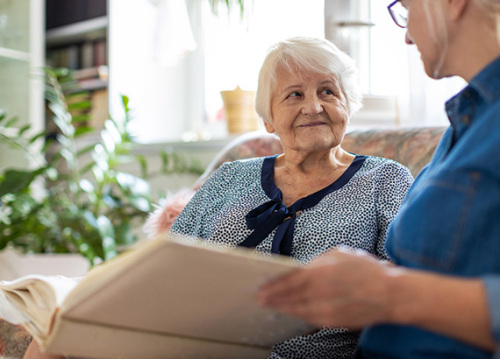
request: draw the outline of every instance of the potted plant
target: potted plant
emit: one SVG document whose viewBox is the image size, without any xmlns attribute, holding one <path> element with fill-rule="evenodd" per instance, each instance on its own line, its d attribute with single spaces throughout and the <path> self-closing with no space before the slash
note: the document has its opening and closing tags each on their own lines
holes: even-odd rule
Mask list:
<svg viewBox="0 0 500 359">
<path fill-rule="evenodd" d="M 238 86 L 232 90 L 221 91 L 221 96 L 223 101 L 227 125 L 228 133 L 233 134 L 238 134 L 253 131 L 259 129 L 259 119 L 254 107 L 255 97 L 255 91 L 243 90 Z M 249 0 L 210 0 L 212 10 L 215 15 L 219 15 L 219 8 L 227 9 L 227 15 L 229 16 L 232 10 L 236 7 L 240 9 L 240 20 L 243 20 L 244 14 L 248 12 L 248 8 Z M 234 56 L 244 56 L 236 51 Z M 235 62 L 240 62 L 236 58 Z"/>
<path fill-rule="evenodd" d="M 115 257 L 122 247 L 131 245 L 137 240 L 133 229 L 140 225 L 151 209 L 152 201 L 150 187 L 147 181 L 147 165 L 145 159 L 133 156 L 132 150 L 135 144 L 127 128 L 131 115 L 127 96 L 122 97 L 124 119 L 120 121 L 110 118 L 106 122 L 97 142 L 79 149 L 77 139 L 92 130 L 84 125 L 88 118 L 86 114 L 71 115 L 72 111 L 86 108 L 91 105 L 79 91 L 65 92 L 62 87 L 71 80 L 71 73 L 65 69 L 57 70 L 47 69 L 45 73 L 47 103 L 58 131 L 53 138 L 46 139 L 41 152 L 52 156 L 43 156 L 35 145 L 45 137 L 45 132 L 28 137 L 29 127 L 16 128 L 16 119 L 10 119 L 4 114 L 0 113 L 0 140 L 22 150 L 34 159 L 35 169 L 1 169 L 0 174 L 0 250 L 10 246 L 21 250 L 26 253 L 79 253 L 89 260 L 92 265 Z M 163 152 L 159 155 L 163 158 L 161 173 L 186 172 L 201 174 L 203 170 L 199 163 L 180 154 Z M 120 164 L 138 159 L 143 170 L 143 178 L 121 171 Z"/>
</svg>

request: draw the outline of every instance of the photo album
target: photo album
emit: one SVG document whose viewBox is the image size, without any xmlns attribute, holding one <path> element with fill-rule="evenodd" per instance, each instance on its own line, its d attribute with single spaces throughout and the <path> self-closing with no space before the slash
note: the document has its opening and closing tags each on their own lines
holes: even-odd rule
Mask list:
<svg viewBox="0 0 500 359">
<path fill-rule="evenodd" d="M 44 350 L 50 353 L 91 358 L 267 358 L 274 344 L 294 336 L 310 332 L 315 329 L 299 319 L 259 307 L 255 300 L 258 287 L 266 281 L 299 267 L 298 263 L 287 257 L 263 255 L 245 248 L 228 248 L 189 238 L 167 235 L 138 245 L 115 258 L 93 268 L 85 277 L 73 278 L 58 276 L 28 276 L 7 282 L 0 282 L 0 318 L 15 324 L 20 324 L 29 331 Z"/>
</svg>

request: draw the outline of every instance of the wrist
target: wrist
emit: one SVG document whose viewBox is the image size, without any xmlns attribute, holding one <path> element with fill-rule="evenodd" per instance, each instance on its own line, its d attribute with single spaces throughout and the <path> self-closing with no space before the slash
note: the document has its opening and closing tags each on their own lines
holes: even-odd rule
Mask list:
<svg viewBox="0 0 500 359">
<path fill-rule="evenodd" d="M 388 306 L 386 323 L 397 324 L 412 324 L 412 304 L 415 297 L 415 293 L 411 293 L 411 285 L 409 284 L 411 281 L 411 274 L 406 269 L 399 267 L 393 267 L 387 269 L 385 280 L 387 284 L 386 287 L 388 292 L 387 297 Z"/>
</svg>

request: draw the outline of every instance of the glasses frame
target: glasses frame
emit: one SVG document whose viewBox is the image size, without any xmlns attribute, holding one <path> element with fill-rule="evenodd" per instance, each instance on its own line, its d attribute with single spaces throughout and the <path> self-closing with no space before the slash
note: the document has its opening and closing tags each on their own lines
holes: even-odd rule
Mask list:
<svg viewBox="0 0 500 359">
<path fill-rule="evenodd" d="M 387 8 L 392 19 L 397 26 L 404 29 L 407 28 L 407 25 L 403 25 L 399 23 L 398 18 L 396 14 L 392 8 L 394 6 L 399 2 L 402 0 L 396 0 L 387 6 Z"/>
</svg>

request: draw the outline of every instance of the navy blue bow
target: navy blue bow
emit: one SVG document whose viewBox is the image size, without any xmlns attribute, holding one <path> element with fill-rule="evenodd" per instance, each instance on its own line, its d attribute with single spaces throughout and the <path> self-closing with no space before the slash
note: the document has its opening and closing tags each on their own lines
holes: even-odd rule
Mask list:
<svg viewBox="0 0 500 359">
<path fill-rule="evenodd" d="M 277 227 L 275 235 L 272 242 L 272 253 L 276 253 L 286 255 L 291 255 L 295 222 L 296 222 L 297 212 L 305 210 L 314 207 L 326 196 L 344 186 L 361 167 L 367 156 L 356 156 L 349 168 L 333 183 L 319 191 L 298 200 L 292 206 L 287 207 L 283 204 L 281 191 L 276 186 L 274 182 L 274 166 L 277 156 L 267 157 L 264 161 L 262 169 L 262 187 L 268 197 L 272 199 L 249 212 L 246 216 L 247 227 L 254 231 L 239 245 L 244 247 L 253 248 L 260 243 Z"/>
<path fill-rule="evenodd" d="M 280 199 L 274 199 L 263 204 L 249 212 L 246 216 L 247 227 L 254 230 L 243 242 L 238 245 L 250 248 L 254 248 L 260 243 L 278 226 L 275 235 L 273 239 L 271 252 L 279 254 L 287 255 L 291 254 L 295 222 L 297 214 L 294 207 L 298 207 L 302 203 L 296 203 L 288 209 Z"/>
</svg>

